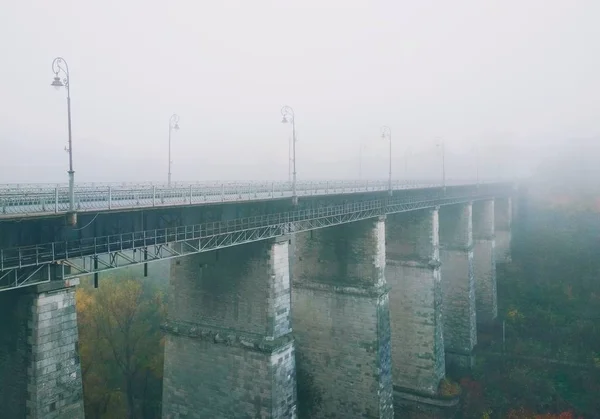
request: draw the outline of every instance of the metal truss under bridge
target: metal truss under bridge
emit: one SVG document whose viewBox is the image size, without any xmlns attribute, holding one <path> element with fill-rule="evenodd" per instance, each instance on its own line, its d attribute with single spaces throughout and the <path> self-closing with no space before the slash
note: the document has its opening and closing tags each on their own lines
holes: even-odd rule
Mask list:
<svg viewBox="0 0 600 419">
<path fill-rule="evenodd" d="M 79 212 L 191 205 L 210 203 L 279 199 L 292 197 L 292 185 L 288 182 L 237 182 L 235 183 L 192 183 L 169 186 L 162 184 L 128 184 L 84 185 L 75 187 L 75 210 Z M 69 199 L 68 186 L 60 186 L 27 184 L 29 185 L 0 185 L 0 219 L 31 215 L 59 214 L 67 212 L 69 208 Z M 361 181 L 314 181 L 297 183 L 297 196 L 301 197 L 383 191 L 388 190 L 388 181 L 365 180 Z M 437 188 L 443 185 L 429 182 L 393 181 L 392 190 Z M 447 181 L 445 186 L 476 185 L 473 181 Z M 494 182 L 478 182 L 482 184 Z"/>
<path fill-rule="evenodd" d="M 333 226 L 395 213 L 405 212 L 479 200 L 492 199 L 500 194 L 489 195 L 449 196 L 423 200 L 412 200 L 401 197 L 352 203 L 334 206 L 200 224 L 150 230 L 63 242 L 57 242 L 0 250 L 0 291 L 43 283 L 58 278 L 67 279 L 137 265 L 254 242 L 297 232 L 301 232 Z"/>
</svg>

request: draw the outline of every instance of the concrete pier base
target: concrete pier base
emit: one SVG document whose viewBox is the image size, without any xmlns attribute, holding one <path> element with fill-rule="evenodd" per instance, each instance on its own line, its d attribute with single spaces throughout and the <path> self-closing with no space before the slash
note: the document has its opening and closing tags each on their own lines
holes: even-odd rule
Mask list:
<svg viewBox="0 0 600 419">
<path fill-rule="evenodd" d="M 476 201 L 473 205 L 474 268 L 477 318 L 477 323 L 483 327 L 489 326 L 497 317 L 497 295 L 496 272 L 495 239 L 494 210 L 494 200 L 488 200 L 484 201 Z"/>
<path fill-rule="evenodd" d="M 403 391 L 403 389 L 395 388 L 394 393 L 394 407 L 397 418 L 410 418 L 414 417 L 432 419 L 448 419 L 455 418 L 459 408 L 460 396 L 445 397 L 438 395 L 433 396 L 429 395 L 415 393 L 414 391 Z"/>
<path fill-rule="evenodd" d="M 0 390 L 1 418 L 47 419 L 84 419 L 82 383 L 78 346 L 77 316 L 75 302 L 75 287 L 79 280 L 70 281 L 56 281 L 40 285 L 0 293 L 0 314 L 2 321 L 0 336 Z"/>
<path fill-rule="evenodd" d="M 438 209 L 396 214 L 389 216 L 386 223 L 387 254 L 386 277 L 391 288 L 390 295 L 390 309 L 392 344 L 392 371 L 395 386 L 418 393 L 433 395 L 437 394 L 439 383 L 445 376 L 444 341 L 443 333 L 442 290 L 439 250 L 439 216 Z"/>
<path fill-rule="evenodd" d="M 296 417 L 296 385 L 294 343 L 291 333 L 290 316 L 290 291 L 288 252 L 288 238 L 284 237 L 190 256 L 174 260 L 171 267 L 170 294 L 168 321 L 164 327 L 166 334 L 163 397 L 163 419 L 191 418 L 232 418 L 236 417 L 288 419 Z"/>
<path fill-rule="evenodd" d="M 440 209 L 440 254 L 442 265 L 442 278 L 445 358 L 447 369 L 466 370 L 471 369 L 474 363 L 473 349 L 477 342 L 476 313 L 476 302 L 473 258 L 472 204 L 465 204 L 446 206 Z"/>
<path fill-rule="evenodd" d="M 293 278 L 293 314 L 294 334 L 297 344 L 297 357 L 299 410 L 305 418 L 393 418 L 392 383 L 390 365 L 389 296 L 384 274 L 385 256 L 385 237 L 384 218 L 354 223 L 296 235 L 296 253 Z"/>
</svg>

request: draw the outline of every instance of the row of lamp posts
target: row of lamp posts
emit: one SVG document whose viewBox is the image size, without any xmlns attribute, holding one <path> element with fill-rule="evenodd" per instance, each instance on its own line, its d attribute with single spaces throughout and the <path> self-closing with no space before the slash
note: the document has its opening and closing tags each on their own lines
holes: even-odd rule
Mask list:
<svg viewBox="0 0 600 419">
<path fill-rule="evenodd" d="M 69 211 L 74 212 L 74 175 L 73 162 L 72 139 L 71 116 L 70 81 L 69 67 L 65 59 L 61 57 L 56 57 L 52 63 L 52 70 L 55 75 L 51 85 L 58 90 L 65 86 L 67 93 L 68 128 L 68 147 L 65 148 L 69 155 Z M 171 142 L 172 132 L 179 130 L 179 117 L 176 113 L 170 117 L 169 124 L 168 173 L 168 184 L 171 185 L 171 167 L 172 163 L 171 152 Z"/>
<path fill-rule="evenodd" d="M 64 86 L 67 91 L 68 131 L 68 146 L 66 149 L 69 155 L 69 212 L 74 212 L 74 177 L 72 143 L 71 116 L 70 81 L 68 63 L 62 57 L 58 57 L 53 60 L 52 69 L 55 75 L 51 85 L 58 90 Z M 296 175 L 296 144 L 297 140 L 296 135 L 295 114 L 292 108 L 286 105 L 281 108 L 282 119 L 282 123 L 292 123 L 292 155 L 291 159 L 292 167 L 292 199 L 294 204 L 297 204 Z M 172 175 L 171 170 L 172 161 L 171 154 L 171 142 L 172 132 L 179 130 L 179 117 L 176 113 L 170 116 L 169 125 L 168 173 L 168 185 L 171 186 L 171 179 Z M 389 160 L 388 189 L 389 195 L 392 195 L 392 141 L 391 128 L 384 125 L 381 129 L 381 138 L 389 140 Z M 446 189 L 445 158 L 445 149 L 444 140 L 436 145 L 441 147 L 442 155 L 442 170 L 443 188 Z"/>
</svg>

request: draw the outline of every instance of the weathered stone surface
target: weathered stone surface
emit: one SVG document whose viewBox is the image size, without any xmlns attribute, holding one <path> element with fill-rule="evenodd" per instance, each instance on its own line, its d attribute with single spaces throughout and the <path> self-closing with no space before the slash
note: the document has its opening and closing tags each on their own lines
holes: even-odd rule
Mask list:
<svg viewBox="0 0 600 419">
<path fill-rule="evenodd" d="M 299 410 L 305 418 L 393 418 L 388 291 L 384 275 L 385 255 L 385 236 L 384 219 L 374 219 L 296 235 L 293 292 L 293 320 L 297 351 Z"/>
<path fill-rule="evenodd" d="M 460 396 L 424 395 L 409 391 L 403 391 L 400 389 L 396 388 L 394 393 L 395 411 L 398 418 L 414 418 L 441 419 L 452 419 L 457 417 L 457 413 L 459 409 Z"/>
<path fill-rule="evenodd" d="M 163 419 L 190 418 L 296 418 L 295 407 L 295 379 L 294 344 L 291 340 L 278 348 L 267 352 L 257 351 L 239 346 L 233 346 L 182 336 L 167 334 L 165 348 L 165 367 L 163 402 Z"/>
<path fill-rule="evenodd" d="M 294 268 L 294 286 L 301 283 L 320 283 L 338 286 L 346 286 L 362 288 L 385 285 L 384 269 L 385 265 L 385 220 L 383 219 L 367 220 L 307 232 L 296 235 L 296 248 Z"/>
<path fill-rule="evenodd" d="M 497 316 L 497 295 L 496 278 L 495 237 L 494 214 L 494 200 L 476 201 L 473 205 L 474 267 L 475 285 L 476 298 L 477 323 L 484 325 L 493 322 Z"/>
<path fill-rule="evenodd" d="M 444 344 L 442 314 L 442 290 L 439 255 L 439 226 L 438 209 L 396 214 L 388 217 L 386 224 L 387 255 L 386 278 L 391 288 L 390 295 L 390 309 L 392 344 L 392 368 L 394 385 L 425 394 L 436 394 L 440 380 L 445 376 Z"/>
<path fill-rule="evenodd" d="M 163 415 L 164 419 L 237 417 L 258 418 L 296 418 L 296 384 L 294 346 L 290 325 L 290 292 L 288 249 L 288 237 L 223 249 L 216 252 L 188 256 L 172 262 L 170 284 L 169 319 L 164 328 L 166 335 L 163 398 Z"/>
<path fill-rule="evenodd" d="M 446 364 L 461 368 L 470 368 L 473 361 L 472 351 L 477 342 L 476 315 L 476 303 L 473 260 L 472 203 L 442 207 L 440 211 L 440 255 L 442 263 L 442 279 L 443 301 L 444 341 L 446 356 Z"/>
<path fill-rule="evenodd" d="M 276 241 L 263 241 L 180 258 L 172 261 L 170 285 L 173 291 L 170 295 L 168 315 L 169 319 L 269 336 L 275 338 L 290 331 L 290 288 L 288 258 L 288 239 Z"/>
<path fill-rule="evenodd" d="M 2 407 L 1 417 L 11 418 L 44 419 L 79 419 L 84 417 L 82 386 L 78 347 L 78 337 L 74 287 L 66 287 L 63 282 L 54 284 L 0 293 L 0 312 L 3 319 L 3 329 L 0 335 L 0 375 L 3 379 L 0 385 L 0 403 Z"/>
</svg>

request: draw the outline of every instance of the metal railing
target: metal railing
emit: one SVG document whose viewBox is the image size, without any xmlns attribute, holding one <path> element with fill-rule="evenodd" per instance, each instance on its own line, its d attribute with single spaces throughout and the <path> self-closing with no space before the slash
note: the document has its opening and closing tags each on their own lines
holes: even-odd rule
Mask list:
<svg viewBox="0 0 600 419">
<path fill-rule="evenodd" d="M 117 189 L 127 189 L 148 188 L 154 186 L 161 188 L 168 188 L 168 182 L 143 181 L 145 182 L 80 182 L 76 185 L 76 189 L 89 189 L 106 188 L 111 187 Z M 171 187 L 175 188 L 188 187 L 192 185 L 200 187 L 207 186 L 213 187 L 223 185 L 229 186 L 242 185 L 247 185 L 252 186 L 256 185 L 276 183 L 277 184 L 288 184 L 291 189 L 291 182 L 285 181 L 225 181 L 211 180 L 209 181 L 184 181 L 172 182 Z M 0 194 L 4 191 L 49 190 L 57 188 L 68 188 L 68 183 L 8 183 L 4 184 L 0 183 Z M 315 184 L 320 184 L 328 182 L 339 184 L 360 184 L 371 183 L 388 184 L 388 179 L 346 179 L 342 180 L 322 179 L 313 180 L 307 181 L 298 181 L 298 185 Z M 409 179 L 407 180 L 395 180 L 394 184 L 418 185 L 425 184 L 433 184 L 441 186 L 441 182 L 428 179 Z M 474 184 L 478 181 L 470 179 L 447 179 L 447 185 L 458 184 Z M 509 179 L 488 179 L 484 180 L 480 180 L 480 183 L 499 183 L 511 181 Z"/>
<path fill-rule="evenodd" d="M 266 239 L 288 234 L 332 226 L 393 213 L 410 211 L 476 200 L 489 199 L 502 194 L 489 192 L 450 196 L 441 194 L 425 199 L 400 197 L 383 200 L 365 201 L 311 209 L 193 225 L 133 232 L 78 240 L 56 242 L 0 250 L 0 291 L 50 281 L 50 266 L 62 268 L 61 277 L 65 279 L 145 263 L 223 248 Z M 46 276 L 39 276 L 40 270 L 45 267 L 48 271 Z"/>
<path fill-rule="evenodd" d="M 190 183 L 186 185 L 177 184 L 172 186 L 145 184 L 128 184 L 101 186 L 79 186 L 75 188 L 75 209 L 80 212 L 167 206 L 194 205 L 209 203 L 278 199 L 292 197 L 291 183 L 285 182 L 237 182 L 233 183 Z M 56 214 L 68 211 L 69 207 L 68 186 L 53 187 L 44 185 L 20 185 L 16 187 L 8 185 L 0 186 L 0 217 L 7 217 L 32 214 Z M 299 197 L 367 192 L 386 191 L 388 187 L 388 181 L 321 181 L 317 182 L 299 182 L 296 189 Z M 392 185 L 394 190 L 442 187 L 440 184 L 396 181 Z M 447 183 L 451 186 L 473 184 L 468 182 Z"/>
</svg>

